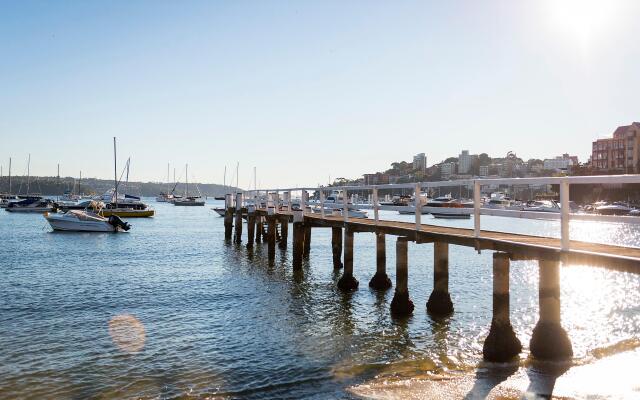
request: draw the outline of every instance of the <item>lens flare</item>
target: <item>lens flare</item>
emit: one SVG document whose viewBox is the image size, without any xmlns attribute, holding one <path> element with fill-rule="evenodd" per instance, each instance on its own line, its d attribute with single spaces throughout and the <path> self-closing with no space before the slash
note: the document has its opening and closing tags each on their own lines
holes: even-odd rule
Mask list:
<svg viewBox="0 0 640 400">
<path fill-rule="evenodd" d="M 146 337 L 144 325 L 139 320 L 133 316 L 128 314 L 122 314 L 111 318 L 108 325 L 109 333 L 115 345 L 122 351 L 128 353 L 136 353 L 140 351 L 144 348 Z"/>
</svg>

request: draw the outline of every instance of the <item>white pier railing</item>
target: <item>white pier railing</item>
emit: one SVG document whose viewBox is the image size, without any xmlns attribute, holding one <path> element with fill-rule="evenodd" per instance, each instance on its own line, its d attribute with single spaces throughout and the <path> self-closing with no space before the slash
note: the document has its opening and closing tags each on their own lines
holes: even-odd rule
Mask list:
<svg viewBox="0 0 640 400">
<path fill-rule="evenodd" d="M 569 221 L 574 220 L 611 222 L 640 223 L 640 217 L 570 213 L 569 200 L 571 185 L 614 184 L 640 184 L 640 174 L 628 175 L 581 176 L 565 177 L 515 178 L 479 179 L 398 184 L 351 186 L 277 188 L 244 193 L 245 202 L 251 197 L 258 197 L 260 193 L 272 194 L 271 199 L 278 202 L 281 197 L 280 192 L 284 194 L 283 198 L 290 204 L 291 194 L 300 191 L 301 207 L 305 211 L 311 203 L 308 198 L 309 192 L 319 192 L 319 200 L 313 203 L 319 205 L 321 215 L 324 219 L 326 208 L 337 208 L 342 210 L 342 215 L 345 222 L 349 221 L 349 208 L 373 209 L 373 218 L 377 224 L 380 220 L 379 210 L 411 211 L 415 213 L 415 230 L 421 230 L 421 211 L 437 211 L 437 207 L 432 209 L 421 204 L 421 200 L 424 189 L 448 187 L 462 187 L 473 188 L 474 235 L 478 238 L 481 234 L 481 215 L 488 215 L 532 219 L 559 219 L 561 244 L 562 250 L 568 250 L 570 246 Z M 559 185 L 560 209 L 559 213 L 483 208 L 481 202 L 482 187 L 496 187 L 496 185 L 527 185 L 532 186 Z M 405 206 L 381 205 L 379 199 L 379 190 L 408 189 L 413 192 L 415 200 L 414 204 Z M 370 192 L 372 202 L 349 204 L 349 191 Z M 340 191 L 342 196 L 342 203 L 327 203 L 325 192 Z"/>
</svg>

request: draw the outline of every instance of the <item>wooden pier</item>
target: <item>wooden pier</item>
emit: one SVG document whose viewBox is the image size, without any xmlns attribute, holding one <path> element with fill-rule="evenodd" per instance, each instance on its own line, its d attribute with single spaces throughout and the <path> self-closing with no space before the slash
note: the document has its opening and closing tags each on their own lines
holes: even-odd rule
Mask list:
<svg viewBox="0 0 640 400">
<path fill-rule="evenodd" d="M 413 313 L 415 308 L 408 289 L 409 269 L 408 242 L 434 245 L 434 286 L 426 307 L 432 318 L 442 318 L 454 312 L 454 305 L 449 294 L 449 246 L 454 245 L 471 247 L 478 251 L 493 251 L 493 315 L 490 331 L 483 348 L 484 358 L 489 361 L 507 361 L 519 355 L 522 347 L 510 323 L 509 310 L 509 276 L 510 262 L 516 260 L 537 260 L 539 265 L 539 320 L 533 331 L 530 344 L 531 356 L 543 360 L 560 360 L 570 358 L 573 354 L 570 340 L 561 325 L 560 304 L 560 278 L 559 269 L 562 264 L 580 264 L 640 274 L 640 248 L 626 247 L 571 240 L 568 236 L 568 192 L 569 180 L 561 181 L 561 198 L 565 206 L 561 216 L 561 238 L 554 238 L 499 232 L 480 229 L 479 189 L 482 182 L 475 181 L 474 229 L 437 226 L 422 223 L 420 213 L 416 213 L 415 222 L 405 222 L 380 220 L 378 210 L 383 208 L 377 202 L 377 191 L 381 186 L 370 187 L 373 192 L 374 219 L 349 218 L 345 187 L 342 208 L 336 207 L 331 213 L 325 210 L 323 191 L 328 188 L 298 189 L 302 192 L 299 210 L 292 211 L 291 189 L 284 191 L 282 200 L 277 190 L 270 193 L 265 201 L 237 196 L 234 203 L 228 194 L 225 220 L 225 237 L 230 241 L 233 219 L 235 215 L 235 242 L 242 242 L 242 215 L 247 217 L 247 247 L 251 247 L 260 236 L 264 237 L 268 248 L 268 260 L 274 262 L 276 243 L 282 248 L 287 248 L 289 227 L 291 223 L 293 253 L 292 269 L 301 270 L 303 258 L 309 257 L 313 228 L 331 228 L 331 243 L 334 269 L 344 269 L 337 285 L 341 291 L 355 291 L 360 286 L 353 269 L 354 233 L 373 233 L 376 238 L 376 270 L 371 272 L 369 286 L 376 290 L 387 290 L 393 286 L 386 272 L 386 237 L 396 237 L 396 275 L 395 290 L 389 311 L 395 317 L 402 317 Z M 312 211 L 308 197 L 308 190 L 320 191 L 319 211 Z M 420 195 L 421 186 L 415 185 L 415 194 Z M 640 182 L 639 175 L 626 180 Z"/>
</svg>

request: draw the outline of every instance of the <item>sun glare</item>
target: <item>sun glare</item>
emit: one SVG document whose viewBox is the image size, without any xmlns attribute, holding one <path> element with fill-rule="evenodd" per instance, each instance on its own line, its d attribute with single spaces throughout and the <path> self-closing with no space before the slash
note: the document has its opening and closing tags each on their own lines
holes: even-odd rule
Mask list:
<svg viewBox="0 0 640 400">
<path fill-rule="evenodd" d="M 575 40 L 582 49 L 586 50 L 592 45 L 593 41 L 605 35 L 611 26 L 619 10 L 619 5 L 616 1 L 596 0 L 551 0 L 549 3 L 550 15 L 550 19 L 554 28 L 570 39 Z"/>
</svg>

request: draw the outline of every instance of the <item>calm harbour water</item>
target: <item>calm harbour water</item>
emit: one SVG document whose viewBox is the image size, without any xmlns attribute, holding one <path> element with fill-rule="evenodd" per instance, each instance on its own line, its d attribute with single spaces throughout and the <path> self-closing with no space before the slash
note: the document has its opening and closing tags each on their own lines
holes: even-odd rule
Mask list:
<svg viewBox="0 0 640 400">
<path fill-rule="evenodd" d="M 449 374 L 472 377 L 478 374 L 483 342 L 490 326 L 492 301 L 491 253 L 455 246 L 450 246 L 450 289 L 456 313 L 446 321 L 435 322 L 426 313 L 425 305 L 432 288 L 433 245 L 409 243 L 409 292 L 417 308 L 408 320 L 393 320 L 388 312 L 394 289 L 382 294 L 370 291 L 367 284 L 375 269 L 375 243 L 373 234 L 355 234 L 354 273 L 361 286 L 354 294 L 342 294 L 335 289 L 339 274 L 332 269 L 329 230 L 314 229 L 310 258 L 299 275 L 291 271 L 291 248 L 278 252 L 274 266 L 266 262 L 266 246 L 257 245 L 253 251 L 224 241 L 223 221 L 210 208 L 220 203 L 211 201 L 204 207 L 176 207 L 147 200 L 158 210 L 156 218 L 131 220 L 132 230 L 126 234 L 53 233 L 41 215 L 18 215 L 0 211 L 0 269 L 0 398 L 165 398 L 184 397 L 233 398 L 353 398 L 385 380 L 424 380 Z M 586 365 L 620 352 L 633 355 L 640 342 L 640 276 L 583 266 L 561 268 L 562 322 L 572 340 L 576 364 Z M 532 262 L 513 262 L 511 272 L 511 321 L 524 347 L 523 359 L 527 357 L 530 335 L 537 319 L 537 264 Z M 640 246 L 640 226 L 583 222 L 572 224 L 572 239 Z M 483 228 L 552 236 L 559 234 L 558 222 L 482 217 Z M 121 320 L 140 323 L 126 326 L 138 339 L 126 343 L 117 337 Z M 394 281 L 395 241 L 387 236 L 387 270 Z M 594 395 L 615 397 L 615 389 L 607 386 L 607 377 L 599 376 L 603 384 L 592 389 Z M 423 215 L 423 222 L 470 227 L 473 221 L 439 221 Z M 628 382 L 632 390 L 621 396 L 640 395 L 640 382 Z M 382 213 L 387 218 L 412 220 L 413 216 Z"/>
</svg>

